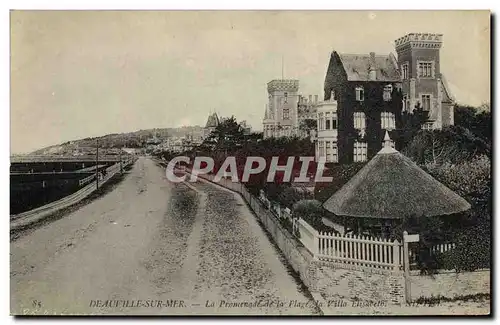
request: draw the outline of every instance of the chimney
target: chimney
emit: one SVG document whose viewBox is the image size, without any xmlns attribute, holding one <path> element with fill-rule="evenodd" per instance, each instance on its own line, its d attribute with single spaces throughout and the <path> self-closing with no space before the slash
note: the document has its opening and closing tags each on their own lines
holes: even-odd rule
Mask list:
<svg viewBox="0 0 500 325">
<path fill-rule="evenodd" d="M 308 99 L 309 103 L 312 103 L 312 95 L 309 95 L 309 101 Z"/>
<path fill-rule="evenodd" d="M 314 102 L 317 103 L 318 101 L 318 95 L 315 95 L 315 99 Z"/>
<path fill-rule="evenodd" d="M 376 66 L 375 59 L 375 52 L 370 52 L 369 69 L 369 80 L 377 80 Z"/>
</svg>

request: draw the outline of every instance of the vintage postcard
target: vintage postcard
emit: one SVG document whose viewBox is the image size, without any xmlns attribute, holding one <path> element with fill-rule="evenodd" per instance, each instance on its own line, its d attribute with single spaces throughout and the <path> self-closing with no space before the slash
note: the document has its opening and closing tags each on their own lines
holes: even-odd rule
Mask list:
<svg viewBox="0 0 500 325">
<path fill-rule="evenodd" d="M 489 315 L 491 298 L 492 134 L 490 95 L 490 11 L 33 11 L 13 10 L 10 14 L 11 145 L 10 166 L 10 313 L 17 316 L 92 315 L 227 315 L 240 316 L 303 315 Z"/>
</svg>

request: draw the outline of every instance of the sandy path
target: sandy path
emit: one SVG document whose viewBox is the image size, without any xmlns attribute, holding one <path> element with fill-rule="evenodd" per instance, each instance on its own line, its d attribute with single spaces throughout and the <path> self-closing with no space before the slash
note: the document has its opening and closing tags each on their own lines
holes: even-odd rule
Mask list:
<svg viewBox="0 0 500 325">
<path fill-rule="evenodd" d="M 310 314 L 315 312 L 310 300 L 303 293 L 251 213 L 237 195 L 202 182 L 191 185 L 169 183 L 165 179 L 163 170 L 148 158 L 140 158 L 125 179 L 111 192 L 56 221 L 50 223 L 11 242 L 11 314 L 18 314 L 271 314 Z M 259 300 L 264 304 L 274 301 L 274 305 L 247 308 L 231 307 L 219 307 L 222 301 L 229 303 L 254 302 Z M 293 300 L 306 306 L 290 308 L 288 304 Z M 98 299 L 102 305 L 107 301 L 115 306 L 95 307 Z M 283 303 L 283 307 L 276 307 L 277 300 Z M 206 307 L 207 301 L 214 306 Z"/>
</svg>

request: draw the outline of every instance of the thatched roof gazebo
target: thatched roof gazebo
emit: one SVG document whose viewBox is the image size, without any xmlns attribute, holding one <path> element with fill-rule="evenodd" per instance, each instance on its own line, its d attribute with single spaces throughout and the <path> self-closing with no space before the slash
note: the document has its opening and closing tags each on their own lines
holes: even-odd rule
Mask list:
<svg viewBox="0 0 500 325">
<path fill-rule="evenodd" d="M 392 226 L 396 223 L 401 223 L 405 218 L 425 216 L 430 217 L 456 214 L 470 209 L 470 204 L 460 196 L 438 181 L 419 167 L 410 159 L 391 147 L 391 141 L 386 131 L 384 147 L 354 176 L 339 190 L 323 203 L 324 208 L 339 217 L 343 217 L 344 222 L 349 221 L 357 231 L 363 231 L 363 225 L 368 224 L 382 226 Z"/>
</svg>

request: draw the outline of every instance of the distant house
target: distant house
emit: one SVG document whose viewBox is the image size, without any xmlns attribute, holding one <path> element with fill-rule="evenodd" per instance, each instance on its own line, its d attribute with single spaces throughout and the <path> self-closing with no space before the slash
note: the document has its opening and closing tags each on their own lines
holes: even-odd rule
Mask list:
<svg viewBox="0 0 500 325">
<path fill-rule="evenodd" d="M 251 125 L 248 124 L 246 120 L 242 120 L 239 124 L 244 134 L 247 135 L 251 133 L 252 132 L 252 128 Z"/>
<path fill-rule="evenodd" d="M 299 80 L 291 79 L 282 79 L 280 80 L 272 80 L 267 84 L 268 98 L 268 103 L 266 106 L 263 122 L 263 138 L 290 136 L 297 134 L 298 125 L 297 118 Z"/>
<path fill-rule="evenodd" d="M 205 126 L 203 129 L 202 134 L 202 138 L 205 139 L 210 135 L 212 131 L 214 131 L 216 127 L 220 124 L 220 121 L 218 116 L 215 112 L 209 115 Z"/>
<path fill-rule="evenodd" d="M 266 106 L 263 121 L 263 138 L 273 137 L 304 136 L 309 136 L 309 134 L 300 129 L 301 123 L 307 119 L 316 119 L 316 104 L 318 100 L 318 95 L 315 95 L 313 102 L 312 95 L 309 95 L 309 99 L 302 95 L 298 95 L 299 87 L 299 80 L 291 79 L 278 79 L 269 81 L 267 85 L 268 97 L 268 102 Z"/>
</svg>

